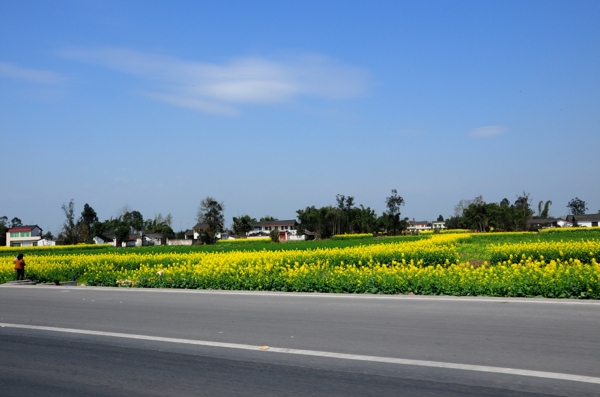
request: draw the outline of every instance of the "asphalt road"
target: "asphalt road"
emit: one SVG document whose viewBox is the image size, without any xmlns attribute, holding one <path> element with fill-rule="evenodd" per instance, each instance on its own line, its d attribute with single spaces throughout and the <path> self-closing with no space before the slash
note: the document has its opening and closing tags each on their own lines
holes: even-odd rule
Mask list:
<svg viewBox="0 0 600 397">
<path fill-rule="evenodd" d="M 122 289 L 79 287 L 0 286 L 0 394 L 10 396 L 108 396 L 199 396 L 300 396 L 307 395 L 366 396 L 600 396 L 600 302 L 562 300 L 306 294 Z"/>
</svg>

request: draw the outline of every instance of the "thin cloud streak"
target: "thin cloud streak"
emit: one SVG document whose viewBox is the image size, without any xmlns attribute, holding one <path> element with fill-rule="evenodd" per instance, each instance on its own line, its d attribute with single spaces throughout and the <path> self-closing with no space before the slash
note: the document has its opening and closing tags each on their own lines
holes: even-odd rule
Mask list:
<svg viewBox="0 0 600 397">
<path fill-rule="evenodd" d="M 59 84 L 65 79 L 58 74 L 50 71 L 27 68 L 23 68 L 10 63 L 0 61 L 0 76 L 3 77 L 16 79 L 33 83 L 50 84 Z"/>
<path fill-rule="evenodd" d="M 508 130 L 503 126 L 498 125 L 494 126 L 487 126 L 476 128 L 470 131 L 468 135 L 473 138 L 487 138 L 504 134 Z"/>
<path fill-rule="evenodd" d="M 250 104 L 255 105 L 285 103 L 303 97 L 331 100 L 349 99 L 365 95 L 371 86 L 371 79 L 368 73 L 362 69 L 341 64 L 323 56 L 308 55 L 281 60 L 272 60 L 258 57 L 238 58 L 222 65 L 182 60 L 177 58 L 116 48 L 106 48 L 97 50 L 68 50 L 61 53 L 66 57 L 80 61 L 93 63 L 149 81 L 155 85 L 153 92 L 145 92 L 144 95 L 173 105 L 191 108 L 210 113 L 233 115 L 240 113 L 236 105 Z"/>
</svg>

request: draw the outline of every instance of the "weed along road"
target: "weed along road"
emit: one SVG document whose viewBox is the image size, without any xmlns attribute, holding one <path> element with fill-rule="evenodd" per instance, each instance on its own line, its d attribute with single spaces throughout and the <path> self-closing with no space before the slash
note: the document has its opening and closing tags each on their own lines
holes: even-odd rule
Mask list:
<svg viewBox="0 0 600 397">
<path fill-rule="evenodd" d="M 0 291 L 0 389 L 3 396 L 75 396 L 307 396 L 600 396 L 600 301 L 399 296 L 268 293 L 45 286 L 1 286 Z"/>
</svg>

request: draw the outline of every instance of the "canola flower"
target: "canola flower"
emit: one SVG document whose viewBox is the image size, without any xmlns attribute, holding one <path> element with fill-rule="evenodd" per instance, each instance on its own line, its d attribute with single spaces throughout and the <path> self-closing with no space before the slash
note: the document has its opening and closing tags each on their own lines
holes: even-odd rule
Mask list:
<svg viewBox="0 0 600 397">
<path fill-rule="evenodd" d="M 547 262 L 552 260 L 567 259 L 577 259 L 584 263 L 591 263 L 592 260 L 600 261 L 600 241 L 596 240 L 581 240 L 579 241 L 542 241 L 526 243 L 510 244 L 501 244 L 492 246 L 488 248 L 491 254 L 491 261 L 494 263 L 510 260 L 530 259 L 543 261 Z"/>
<path fill-rule="evenodd" d="M 90 285 L 128 287 L 183 288 L 351 293 L 379 293 L 394 294 L 403 293 L 461 295 L 570 297 L 592 299 L 600 299 L 600 270 L 597 240 L 540 243 L 496 244 L 487 248 L 500 258 L 477 268 L 461 261 L 456 248 L 458 243 L 470 240 L 470 235 L 449 235 L 436 235 L 426 239 L 386 244 L 363 245 L 341 248 L 323 248 L 315 250 L 202 252 L 197 251 L 148 253 L 124 250 L 119 252 L 51 255 L 31 255 L 28 259 L 27 275 L 41 281 L 65 280 L 73 277 L 80 278 Z M 12 279 L 12 256 L 0 257 L 0 282 Z M 580 253 L 586 254 L 581 258 L 576 256 Z"/>
<path fill-rule="evenodd" d="M 95 278 L 94 273 L 99 269 L 112 269 L 110 271 L 135 270 L 143 266 L 151 267 L 168 265 L 217 263 L 221 266 L 231 265 L 240 266 L 271 263 L 281 267 L 295 263 L 306 263 L 355 264 L 359 266 L 375 263 L 391 264 L 395 260 L 420 266 L 443 265 L 456 261 L 458 257 L 453 245 L 456 238 L 437 236 L 432 239 L 385 244 L 363 245 L 341 248 L 324 248 L 312 250 L 248 251 L 215 252 L 149 253 L 141 253 L 128 251 L 92 254 L 29 255 L 27 270 L 28 276 L 41 281 L 50 281 L 83 276 Z M 8 272 L 12 271 L 12 257 L 0 257 L 0 269 L 5 270 L 0 281 L 5 281 L 11 278 Z"/>
<path fill-rule="evenodd" d="M 558 227 L 551 228 L 547 228 L 540 230 L 541 233 L 560 234 L 582 233 L 589 232 L 600 232 L 600 227 L 596 226 L 591 227 L 570 227 L 556 228 Z"/>
</svg>

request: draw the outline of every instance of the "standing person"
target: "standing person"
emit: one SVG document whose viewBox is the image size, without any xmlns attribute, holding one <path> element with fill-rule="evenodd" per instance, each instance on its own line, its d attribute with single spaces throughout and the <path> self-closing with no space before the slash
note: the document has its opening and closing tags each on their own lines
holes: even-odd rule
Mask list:
<svg viewBox="0 0 600 397">
<path fill-rule="evenodd" d="M 20 252 L 14 261 L 14 269 L 17 274 L 17 280 L 24 280 L 24 268 L 26 264 L 23 258 L 23 254 L 21 253 Z"/>
</svg>

